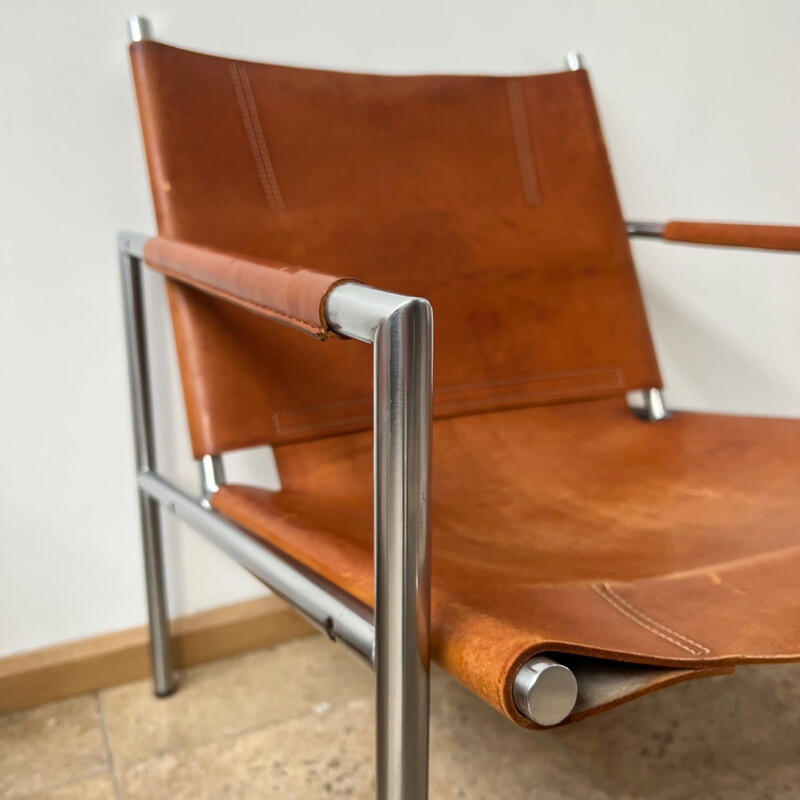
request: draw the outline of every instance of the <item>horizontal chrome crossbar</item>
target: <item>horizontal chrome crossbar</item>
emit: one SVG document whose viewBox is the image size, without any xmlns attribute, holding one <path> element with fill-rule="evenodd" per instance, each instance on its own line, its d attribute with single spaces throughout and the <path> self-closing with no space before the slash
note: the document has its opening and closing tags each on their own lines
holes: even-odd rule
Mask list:
<svg viewBox="0 0 800 800">
<path fill-rule="evenodd" d="M 141 490 L 188 523 L 299 611 L 332 639 L 347 645 L 371 665 L 374 665 L 374 651 L 375 633 L 372 610 L 345 592 L 253 536 L 234 522 L 188 495 L 153 471 L 143 471 L 137 479 Z"/>
</svg>

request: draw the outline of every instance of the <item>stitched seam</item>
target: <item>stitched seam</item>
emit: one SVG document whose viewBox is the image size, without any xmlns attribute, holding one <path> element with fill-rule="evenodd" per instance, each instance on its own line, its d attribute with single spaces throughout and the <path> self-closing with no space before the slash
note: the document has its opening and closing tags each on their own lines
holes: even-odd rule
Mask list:
<svg viewBox="0 0 800 800">
<path fill-rule="evenodd" d="M 539 205 L 541 201 L 540 190 L 536 172 L 529 127 L 522 84 L 519 79 L 507 79 L 507 94 L 517 159 L 526 202 L 530 205 Z"/>
<path fill-rule="evenodd" d="M 610 375 L 613 373 L 615 382 L 621 382 L 621 370 L 617 367 L 609 367 L 607 368 L 586 368 L 553 373 L 545 373 L 537 375 L 508 379 L 499 379 L 491 381 L 467 383 L 437 389 L 438 393 L 449 393 L 474 389 L 491 388 L 521 384 L 529 382 L 539 382 L 565 380 L 576 377 Z"/>
<path fill-rule="evenodd" d="M 242 119 L 250 146 L 251 152 L 261 187 L 270 208 L 274 211 L 284 208 L 282 197 L 279 203 L 272 191 L 263 156 L 256 133 L 255 125 L 261 130 L 257 115 L 255 121 L 251 116 L 240 73 L 235 62 L 229 62 L 229 69 Z"/>
<path fill-rule="evenodd" d="M 697 650 L 691 648 L 667 635 L 661 631 L 649 625 L 641 619 L 628 612 L 611 597 L 605 594 L 598 585 L 592 584 L 592 589 L 604 600 L 616 610 L 624 616 L 643 628 L 676 646 L 696 656 L 700 654 Z"/>
<path fill-rule="evenodd" d="M 257 108 L 254 99 L 248 74 L 244 64 L 239 64 L 239 72 L 244 94 L 250 114 L 256 138 L 261 153 L 262 161 L 275 204 L 278 210 L 285 210 L 285 204 L 276 178 L 269 151 L 265 139 Z"/>
<path fill-rule="evenodd" d="M 255 135 L 244 95 L 240 77 L 235 63 L 231 62 L 229 68 L 242 118 L 261 187 L 271 209 L 275 208 L 274 198 L 272 196 L 264 167 L 261 159 L 261 155 Z"/>
<path fill-rule="evenodd" d="M 616 602 L 612 595 L 605 594 L 602 586 L 592 583 L 591 588 L 604 600 L 616 610 L 631 621 L 643 628 L 683 650 L 695 656 L 703 654 L 709 654 L 710 650 L 698 644 L 699 651 L 666 634 L 664 630 L 670 630 L 652 620 L 657 627 L 649 625 L 645 620 L 651 619 L 645 615 L 637 616 L 627 611 L 625 607 Z M 636 614 L 642 614 L 630 606 Z M 679 633 L 674 635 L 681 636 Z"/>
<path fill-rule="evenodd" d="M 289 426 L 281 425 L 280 417 L 295 415 L 312 411 L 323 411 L 338 407 L 350 407 L 368 402 L 367 400 L 361 400 L 324 407 L 309 409 L 305 412 L 276 412 L 273 416 L 276 429 L 279 433 L 287 434 L 334 428 L 344 425 L 371 419 L 371 415 L 366 415 L 350 418 L 329 420 L 305 426 Z M 497 398 L 493 398 L 500 406 L 530 399 L 537 399 L 555 396 L 579 396 L 587 392 L 594 392 L 617 388 L 618 384 L 596 384 L 571 390 L 556 390 L 531 392 Z M 444 404 L 439 404 L 438 411 L 448 412 L 461 410 L 474 402 L 474 397 L 459 403 L 455 402 Z"/>
<path fill-rule="evenodd" d="M 617 384 L 595 384 L 570 390 L 557 390 L 530 392 L 498 398 L 492 398 L 501 406 L 526 400 L 535 400 L 547 397 L 578 397 L 588 392 L 596 392 L 619 388 Z M 282 433 L 297 433 L 335 427 L 345 424 L 345 420 L 332 420 L 299 427 L 287 427 L 280 424 L 279 418 L 306 412 L 278 412 L 274 415 L 277 429 Z M 438 410 L 444 412 L 459 411 L 470 406 L 475 402 L 473 397 L 462 402 L 440 403 Z M 369 401 L 361 400 L 351 403 L 341 403 L 339 407 L 355 406 Z M 361 417 L 346 420 L 346 422 L 352 422 L 361 421 Z M 327 409 L 310 409 L 307 411 L 323 411 Z M 371 417 L 365 417 L 362 419 L 371 419 Z"/>
<path fill-rule="evenodd" d="M 636 608 L 617 593 L 607 582 L 601 585 L 605 591 L 611 596 L 633 613 L 667 633 L 671 634 L 688 644 L 694 646 L 700 650 L 709 653 L 710 651 L 707 647 L 679 633 L 656 621 L 640 610 Z"/>
<path fill-rule="evenodd" d="M 521 393 L 494 397 L 499 403 L 513 403 L 531 399 L 548 398 L 558 396 L 568 397 L 580 396 L 586 393 L 618 389 L 620 385 L 616 382 L 599 383 L 572 388 L 556 388 L 535 390 Z M 471 397 L 458 401 L 451 401 L 447 403 L 440 403 L 440 411 L 457 411 L 470 406 L 476 398 Z"/>
<path fill-rule="evenodd" d="M 321 412 L 335 409 L 351 407 L 364 404 L 371 403 L 372 396 L 357 400 L 350 400 L 317 406 L 308 407 L 303 409 L 295 409 L 284 411 L 274 412 L 279 416 L 295 416 L 305 414 L 312 412 Z"/>
<path fill-rule="evenodd" d="M 293 434 L 325 429 L 334 429 L 340 426 L 345 426 L 353 424 L 371 421 L 373 417 L 372 413 L 351 417 L 345 417 L 305 426 L 286 427 L 281 425 L 279 417 L 281 413 L 275 413 L 273 416 L 274 425 L 277 433 L 282 434 Z"/>
<path fill-rule="evenodd" d="M 605 368 L 583 368 L 558 372 L 536 374 L 506 379 L 499 379 L 491 381 L 456 384 L 444 387 L 436 387 L 435 395 L 475 389 L 492 388 L 531 382 L 539 382 L 551 380 L 561 380 L 572 377 L 590 375 L 614 374 L 614 383 L 612 388 L 616 388 L 622 385 L 623 381 L 622 373 L 619 367 L 609 367 Z M 358 400 L 351 400 L 277 412 L 281 416 L 290 416 L 345 407 L 350 407 L 361 404 L 371 402 L 371 395 Z M 573 391 L 580 391 L 585 387 L 575 387 Z M 596 388 L 596 384 L 585 388 Z"/>
<path fill-rule="evenodd" d="M 231 292 L 182 273 L 148 256 L 144 259 L 148 265 L 158 267 L 161 272 L 181 282 L 189 284 L 215 295 L 221 296 L 234 302 L 239 305 L 245 305 L 252 308 L 268 312 L 273 315 L 296 323 L 306 329 L 322 334 L 328 333 L 325 329 L 296 316 L 291 315 L 261 303 L 243 298 Z"/>
</svg>

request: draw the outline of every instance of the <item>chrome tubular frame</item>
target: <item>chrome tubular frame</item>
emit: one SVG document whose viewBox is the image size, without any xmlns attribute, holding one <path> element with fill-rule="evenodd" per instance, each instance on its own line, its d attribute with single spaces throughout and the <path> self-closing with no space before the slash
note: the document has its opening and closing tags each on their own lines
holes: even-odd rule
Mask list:
<svg viewBox="0 0 800 800">
<path fill-rule="evenodd" d="M 432 387 L 433 320 L 430 306 L 425 300 L 387 293 L 356 284 L 337 286 L 328 297 L 327 314 L 332 328 L 342 334 L 374 345 L 375 623 L 370 610 L 349 595 L 261 541 L 210 507 L 209 498 L 225 480 L 219 456 L 201 458 L 203 499 L 188 496 L 156 472 L 142 285 L 143 237 L 125 233 L 119 238 L 139 488 L 141 501 L 152 659 L 156 693 L 162 697 L 174 689 L 158 507 L 160 503 L 180 516 L 335 639 L 344 643 L 374 666 L 377 676 L 377 787 L 379 800 L 427 798 L 428 762 L 430 633 L 430 547 L 428 513 Z"/>
</svg>

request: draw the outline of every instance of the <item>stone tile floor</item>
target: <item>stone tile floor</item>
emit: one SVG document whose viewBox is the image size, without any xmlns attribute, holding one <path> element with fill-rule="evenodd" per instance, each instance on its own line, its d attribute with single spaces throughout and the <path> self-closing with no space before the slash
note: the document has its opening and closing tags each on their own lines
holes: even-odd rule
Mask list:
<svg viewBox="0 0 800 800">
<path fill-rule="evenodd" d="M 186 671 L 178 693 L 165 701 L 155 699 L 146 680 L 0 717 L 0 800 L 192 800 L 288 798 L 373 798 L 373 684 L 370 670 L 318 636 Z M 544 733 L 521 731 L 438 670 L 433 675 L 431 800 L 501 800 L 643 798 L 658 800 L 775 800 L 800 797 L 800 664 L 742 668 L 735 675 L 695 682 L 665 690 L 576 725 Z"/>
</svg>

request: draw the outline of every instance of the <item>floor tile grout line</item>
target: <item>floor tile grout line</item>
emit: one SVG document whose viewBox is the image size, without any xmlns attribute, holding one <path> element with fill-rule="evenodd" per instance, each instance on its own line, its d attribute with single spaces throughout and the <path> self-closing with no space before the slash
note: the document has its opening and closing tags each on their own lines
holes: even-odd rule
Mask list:
<svg viewBox="0 0 800 800">
<path fill-rule="evenodd" d="M 110 772 L 115 794 L 117 800 L 125 800 L 116 768 L 114 755 L 107 723 L 104 707 L 99 692 L 94 692 L 101 723 L 101 728 L 103 737 L 104 745 L 109 762 Z"/>
</svg>

